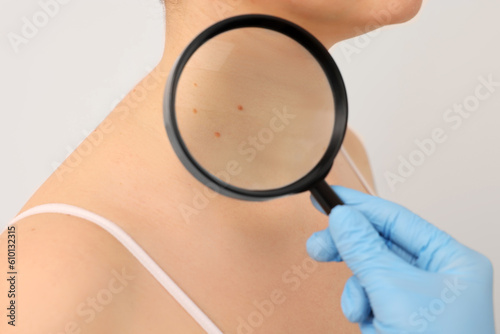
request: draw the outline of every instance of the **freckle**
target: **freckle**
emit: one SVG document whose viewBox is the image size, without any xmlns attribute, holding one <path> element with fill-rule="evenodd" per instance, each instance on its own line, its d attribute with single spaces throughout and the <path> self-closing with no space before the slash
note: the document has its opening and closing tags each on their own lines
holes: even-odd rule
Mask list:
<svg viewBox="0 0 500 334">
<path fill-rule="evenodd" d="M 198 87 L 198 84 L 196 83 L 193 84 L 195 85 L 193 86 Z"/>
<path fill-rule="evenodd" d="M 237 109 L 238 107 L 238 111 L 239 109 L 240 111 L 244 109 L 242 105 L 238 105 Z"/>
<path fill-rule="evenodd" d="M 198 112 L 196 108 L 194 108 L 193 111 L 193 113 L 197 114 L 196 113 Z"/>
<path fill-rule="evenodd" d="M 219 132 L 215 132 L 215 137 L 220 138 L 221 134 Z"/>
</svg>

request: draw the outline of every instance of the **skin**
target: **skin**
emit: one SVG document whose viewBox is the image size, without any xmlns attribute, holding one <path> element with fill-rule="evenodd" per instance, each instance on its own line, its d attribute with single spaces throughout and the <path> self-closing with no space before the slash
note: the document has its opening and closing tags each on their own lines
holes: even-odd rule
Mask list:
<svg viewBox="0 0 500 334">
<path fill-rule="evenodd" d="M 355 34 L 374 19 L 369 12 L 384 10 L 391 2 L 387 0 L 353 0 L 309 1 L 291 0 L 217 1 L 222 10 L 207 0 L 167 1 L 165 52 L 157 67 L 132 90 L 107 118 L 36 192 L 21 211 L 46 203 L 66 203 L 82 207 L 105 217 L 119 225 L 179 284 L 223 331 L 236 332 L 240 317 L 246 319 L 256 310 L 253 301 L 276 300 L 273 313 L 254 329 L 254 333 L 358 333 L 358 327 L 345 321 L 340 308 L 340 296 L 345 282 L 351 274 L 344 264 L 318 264 L 310 261 L 305 249 L 306 240 L 314 232 L 326 227 L 328 219 L 313 208 L 306 193 L 262 203 L 239 201 L 217 195 L 205 203 L 195 203 L 196 195 L 206 190 L 179 162 L 169 143 L 164 129 L 162 112 L 163 90 L 168 72 L 177 56 L 196 34 L 222 18 L 245 13 L 263 13 L 283 17 L 301 25 L 317 36 L 326 47 Z M 122 245 L 100 228 L 86 221 L 64 215 L 46 214 L 26 219 L 16 225 L 22 247 L 18 248 L 18 270 L 22 275 L 19 297 L 19 325 L 14 329 L 1 321 L 1 333 L 60 333 L 75 320 L 83 333 L 138 333 L 147 328 L 150 333 L 204 333 L 194 322 Z M 109 285 L 112 270 L 121 271 L 122 267 L 134 277 L 121 292 L 88 323 L 75 314 L 76 307 Z M 343 156 L 339 155 L 326 182 L 366 191 Z M 349 131 L 344 145 L 369 181 L 371 176 L 366 155 L 358 138 Z M 414 16 L 420 7 L 420 0 L 399 0 L 400 11 L 390 17 L 390 24 L 403 22 Z M 0 238 L 0 257 L 7 258 L 5 232 Z M 92 153 L 79 160 L 81 148 L 91 144 Z M 183 216 L 180 207 L 198 207 Z M 91 143 L 91 138 L 103 137 L 97 146 Z M 8 302 L 2 292 L 0 300 L 4 306 Z M 145 90 L 147 95 L 141 100 L 136 97 Z M 1 282 L 1 291 L 7 291 L 6 282 Z M 286 298 L 277 298 L 280 290 Z"/>
</svg>

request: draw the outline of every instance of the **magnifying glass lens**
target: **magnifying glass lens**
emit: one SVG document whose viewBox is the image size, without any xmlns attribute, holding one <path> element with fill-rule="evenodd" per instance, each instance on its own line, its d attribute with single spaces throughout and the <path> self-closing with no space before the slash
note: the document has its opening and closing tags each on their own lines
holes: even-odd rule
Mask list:
<svg viewBox="0 0 500 334">
<path fill-rule="evenodd" d="M 208 40 L 195 51 L 186 64 L 180 76 L 175 95 L 175 116 L 182 141 L 192 157 L 201 168 L 224 183 L 243 189 L 261 191 L 283 188 L 301 179 L 315 167 L 325 154 L 333 135 L 335 116 L 335 104 L 331 86 L 322 67 L 310 52 L 296 41 L 279 32 L 260 28 L 243 28 L 225 32 Z"/>
</svg>

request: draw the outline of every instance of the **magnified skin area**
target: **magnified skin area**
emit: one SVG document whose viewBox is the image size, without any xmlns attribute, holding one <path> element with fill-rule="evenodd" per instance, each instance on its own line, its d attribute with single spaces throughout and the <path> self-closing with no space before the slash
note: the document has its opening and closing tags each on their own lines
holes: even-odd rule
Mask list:
<svg viewBox="0 0 500 334">
<path fill-rule="evenodd" d="M 203 44 L 192 56 L 184 68 L 179 81 L 175 103 L 175 113 L 181 136 L 193 158 L 206 170 L 219 179 L 237 187 L 253 190 L 267 190 L 281 188 L 297 181 L 311 171 L 324 155 L 332 137 L 335 111 L 332 89 L 320 65 L 307 49 L 292 39 L 280 33 L 259 28 L 246 28 L 227 32 L 217 36 Z M 237 173 L 230 173 L 230 178 L 223 177 L 228 162 L 234 163 Z M 189 111 L 194 106 L 202 112 L 193 115 Z M 216 131 L 216 138 L 221 140 L 212 140 L 212 131 Z M 199 86 L 191 85 L 195 79 Z"/>
</svg>

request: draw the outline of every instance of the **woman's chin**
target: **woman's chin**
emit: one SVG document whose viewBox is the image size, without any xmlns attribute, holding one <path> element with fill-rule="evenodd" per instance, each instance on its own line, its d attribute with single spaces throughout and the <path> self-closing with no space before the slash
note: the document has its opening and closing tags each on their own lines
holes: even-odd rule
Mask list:
<svg viewBox="0 0 500 334">
<path fill-rule="evenodd" d="M 384 3 L 373 7 L 362 15 L 358 16 L 357 19 L 353 19 L 350 23 L 344 22 L 344 26 L 351 26 L 351 34 L 349 38 L 357 36 L 388 25 L 404 23 L 412 19 L 417 15 L 421 8 L 423 0 L 389 0 Z"/>
<path fill-rule="evenodd" d="M 423 0 L 389 0 L 393 5 L 388 7 L 388 10 L 392 8 L 394 13 L 391 24 L 395 24 L 407 22 L 416 16 L 420 10 L 422 6 Z"/>
</svg>

